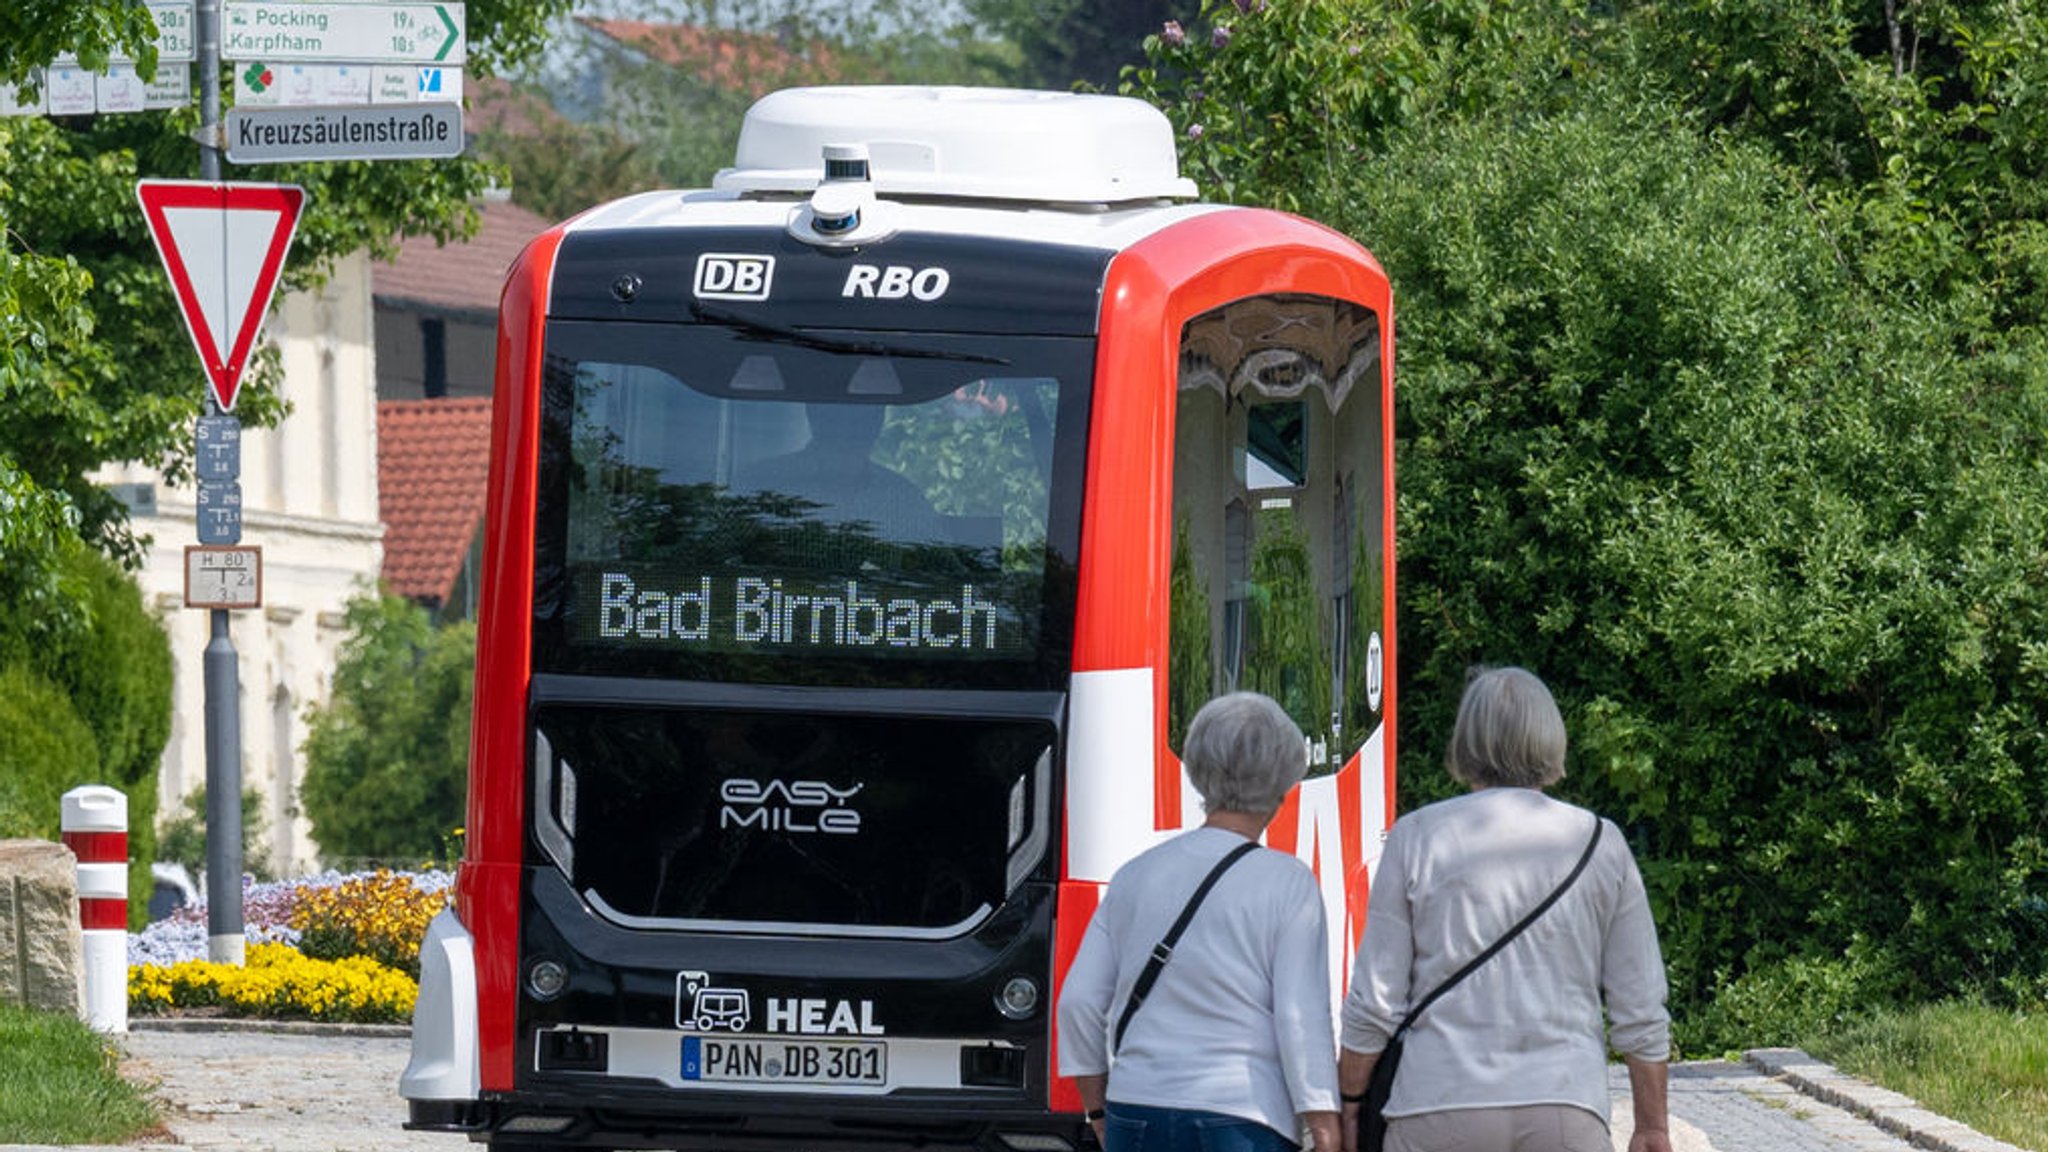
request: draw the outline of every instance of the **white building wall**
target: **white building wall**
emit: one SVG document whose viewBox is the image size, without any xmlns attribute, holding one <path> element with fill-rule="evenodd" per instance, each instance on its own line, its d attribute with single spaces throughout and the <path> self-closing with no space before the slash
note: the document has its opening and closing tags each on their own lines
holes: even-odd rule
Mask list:
<svg viewBox="0 0 2048 1152">
<path fill-rule="evenodd" d="M 243 785 L 262 794 L 270 860 L 286 875 L 316 869 L 319 851 L 298 803 L 307 708 L 326 700 L 348 600 L 373 588 L 383 558 L 377 504 L 376 413 L 370 261 L 361 253 L 339 262 L 323 289 L 282 297 L 266 323 L 264 336 L 281 346 L 288 413 L 276 428 L 242 430 L 243 543 L 263 548 L 263 607 L 230 613 L 230 636 L 238 654 Z M 170 487 L 152 470 L 129 466 L 104 470 L 102 482 L 155 485 L 156 515 L 135 517 L 136 534 L 154 537 L 138 581 L 170 633 L 175 681 L 172 731 L 161 769 L 159 821 L 182 812 L 184 796 L 205 787 L 203 657 L 210 633 L 210 612 L 183 608 L 183 548 L 196 541 L 193 487 Z M 196 356 L 178 374 L 196 394 L 204 385 Z"/>
</svg>

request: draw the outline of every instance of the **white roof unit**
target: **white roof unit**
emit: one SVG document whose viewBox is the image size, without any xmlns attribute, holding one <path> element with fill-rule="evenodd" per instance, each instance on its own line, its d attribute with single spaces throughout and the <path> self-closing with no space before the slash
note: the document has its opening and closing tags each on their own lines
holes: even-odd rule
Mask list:
<svg viewBox="0 0 2048 1152">
<path fill-rule="evenodd" d="M 812 191 L 825 179 L 825 148 L 865 145 L 874 191 L 880 195 L 957 197 L 1056 203 L 1111 203 L 1197 196 L 1193 182 L 1179 175 L 1171 125 L 1156 107 L 1127 97 L 1010 89 L 892 86 L 843 86 L 787 89 L 762 97 L 745 115 L 734 166 L 716 175 L 713 188 L 728 193 Z"/>
</svg>

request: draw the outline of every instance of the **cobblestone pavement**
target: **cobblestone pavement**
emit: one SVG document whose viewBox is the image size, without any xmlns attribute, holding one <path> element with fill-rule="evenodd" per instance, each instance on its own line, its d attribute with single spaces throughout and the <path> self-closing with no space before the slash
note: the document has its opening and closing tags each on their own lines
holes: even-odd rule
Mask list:
<svg viewBox="0 0 2048 1152">
<path fill-rule="evenodd" d="M 462 1136 L 405 1132 L 396 1084 L 409 1048 L 402 1029 L 339 1029 L 314 1026 L 204 1030 L 147 1023 L 123 1039 L 131 1078 L 156 1086 L 168 1131 L 120 1150 L 73 1148 L 67 1152 L 162 1152 L 173 1149 L 218 1152 L 463 1152 L 471 1146 Z M 1670 1098 L 1676 1152 L 1908 1152 L 1916 1147 L 1941 1152 L 2021 1152 L 1919 1108 L 1913 1101 L 1841 1074 L 1792 1049 L 1749 1052 L 1743 1062 L 1692 1062 L 1672 1067 Z M 1626 1074 L 1618 1066 L 1614 1072 L 1614 1147 L 1626 1149 L 1631 1117 Z M 29 1146 L 0 1145 L 0 1152 L 28 1152 Z"/>
</svg>

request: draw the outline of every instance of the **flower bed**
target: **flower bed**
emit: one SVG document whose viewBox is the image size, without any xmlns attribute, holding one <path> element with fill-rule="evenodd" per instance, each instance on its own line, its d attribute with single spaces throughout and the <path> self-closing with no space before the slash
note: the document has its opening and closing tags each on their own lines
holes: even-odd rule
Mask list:
<svg viewBox="0 0 2048 1152">
<path fill-rule="evenodd" d="M 452 878 L 443 872 L 401 873 L 382 871 L 345 875 L 334 873 L 284 882 L 244 885 L 245 966 L 219 965 L 207 961 L 207 915 L 205 905 L 183 908 L 129 938 L 129 1003 L 135 1015 L 214 1012 L 249 1017 L 357 1022 L 398 1022 L 409 1019 L 417 992 L 418 948 L 428 920 L 447 903 Z"/>
</svg>

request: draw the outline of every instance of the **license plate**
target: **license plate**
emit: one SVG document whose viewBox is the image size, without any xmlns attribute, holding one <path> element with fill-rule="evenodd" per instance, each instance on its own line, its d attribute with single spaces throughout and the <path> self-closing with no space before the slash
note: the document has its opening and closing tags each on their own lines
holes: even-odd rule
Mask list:
<svg viewBox="0 0 2048 1152">
<path fill-rule="evenodd" d="M 707 1037 L 687 1036 L 682 1041 L 681 1078 L 687 1081 L 881 1086 L 886 1084 L 886 1042 Z"/>
</svg>

